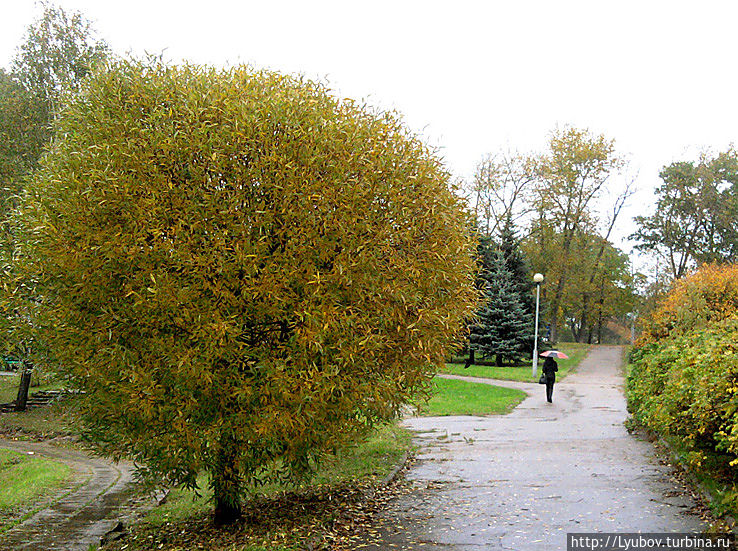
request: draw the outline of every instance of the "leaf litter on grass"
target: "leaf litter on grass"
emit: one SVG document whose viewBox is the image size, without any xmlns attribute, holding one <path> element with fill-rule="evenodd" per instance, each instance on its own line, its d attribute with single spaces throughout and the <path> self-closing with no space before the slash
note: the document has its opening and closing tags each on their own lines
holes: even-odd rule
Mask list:
<svg viewBox="0 0 738 551">
<path fill-rule="evenodd" d="M 103 548 L 107 551 L 131 551 L 155 549 L 178 551 L 201 549 L 237 551 L 349 551 L 355 549 L 372 528 L 374 516 L 396 498 L 410 491 L 410 486 L 401 475 L 384 485 L 374 478 L 335 485 L 318 485 L 299 492 L 283 492 L 267 497 L 256 497 L 244 506 L 242 519 L 231 527 L 215 528 L 210 514 L 202 514 L 183 521 L 168 522 L 155 526 L 144 524 L 133 527 L 128 536 Z"/>
</svg>

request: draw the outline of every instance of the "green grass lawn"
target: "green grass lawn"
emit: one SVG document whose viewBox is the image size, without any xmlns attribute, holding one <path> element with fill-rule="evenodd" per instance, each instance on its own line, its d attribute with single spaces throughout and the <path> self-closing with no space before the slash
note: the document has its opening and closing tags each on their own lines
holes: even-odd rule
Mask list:
<svg viewBox="0 0 738 551">
<path fill-rule="evenodd" d="M 532 377 L 532 360 L 523 366 L 517 367 L 506 366 L 502 367 L 479 365 L 473 365 L 468 368 L 464 368 L 463 364 L 447 363 L 443 372 L 458 375 L 505 380 L 511 380 L 525 382 L 536 382 L 538 377 Z M 589 349 L 591 345 L 576 343 L 560 343 L 557 349 L 568 355 L 569 359 L 557 359 L 559 370 L 556 379 L 562 379 L 580 363 Z M 541 357 L 538 368 L 539 377 L 543 359 Z"/>
<path fill-rule="evenodd" d="M 14 375 L 12 376 L 0 376 L 0 403 L 7 403 L 15 399 L 17 395 L 18 385 L 18 377 Z"/>
<path fill-rule="evenodd" d="M 434 383 L 434 394 L 428 402 L 419 404 L 419 414 L 423 416 L 473 415 L 506 414 L 526 398 L 526 393 L 520 390 L 450 379 L 435 378 Z"/>
<path fill-rule="evenodd" d="M 0 531 L 4 530 L 21 520 L 24 514 L 34 509 L 34 505 L 52 495 L 68 481 L 72 475 L 71 468 L 62 463 L 28 454 L 5 450 L 0 450 Z"/>
<path fill-rule="evenodd" d="M 0 435 L 10 435 L 17 437 L 47 438 L 77 434 L 74 415 L 76 400 L 73 396 L 47 406 L 31 409 L 25 412 L 13 412 L 0 414 Z M 12 376 L 0 376 L 0 403 L 7 403 L 16 399 L 20 376 L 17 374 Z M 50 382 L 31 388 L 29 394 L 32 395 L 39 391 L 60 389 L 63 385 L 57 382 Z"/>
<path fill-rule="evenodd" d="M 11 376 L 0 376 L 0 403 L 7 403 L 16 399 L 21 375 L 17 373 Z M 63 387 L 63 384 L 55 381 L 45 381 L 39 384 L 34 375 L 32 379 L 32 385 L 29 391 L 29 396 L 36 392 L 50 390 L 57 390 Z"/>
<path fill-rule="evenodd" d="M 24 412 L 11 412 L 0 415 L 0 436 L 4 435 L 21 438 L 44 439 L 62 436 L 72 436 L 78 434 L 75 412 L 77 399 L 73 397 L 42 407 L 34 408 Z"/>
</svg>

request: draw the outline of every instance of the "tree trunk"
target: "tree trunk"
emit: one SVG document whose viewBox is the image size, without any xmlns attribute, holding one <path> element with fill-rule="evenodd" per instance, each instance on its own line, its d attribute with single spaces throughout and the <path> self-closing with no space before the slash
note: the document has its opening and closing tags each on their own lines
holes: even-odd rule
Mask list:
<svg viewBox="0 0 738 551">
<path fill-rule="evenodd" d="M 502 367 L 504 363 L 504 359 L 503 355 L 499 354 L 496 354 L 496 366 L 498 367 Z"/>
<path fill-rule="evenodd" d="M 551 336 L 550 338 L 551 344 L 558 344 L 559 307 L 562 301 L 565 279 L 565 270 L 562 270 L 562 274 L 561 274 L 556 287 L 553 300 L 551 303 Z"/>
<path fill-rule="evenodd" d="M 238 521 L 241 517 L 241 509 L 239 505 L 235 505 L 230 501 L 221 497 L 216 498 L 214 517 L 214 522 L 216 526 L 230 525 Z"/>
<path fill-rule="evenodd" d="M 556 287 L 551 307 L 551 338 L 550 340 L 553 345 L 558 343 L 559 310 L 563 297 L 563 293 L 568 273 L 571 246 L 576 228 L 576 224 L 569 227 L 567 222 L 563 229 L 562 259 L 563 259 L 561 271 Z"/>
<path fill-rule="evenodd" d="M 240 497 L 240 482 L 238 473 L 236 445 L 230 437 L 222 437 L 216 459 L 216 468 L 211 474 L 215 502 L 214 521 L 216 525 L 220 526 L 232 524 L 241 518 Z"/>
<path fill-rule="evenodd" d="M 465 362 L 465 363 L 464 367 L 467 368 L 475 363 L 475 350 L 472 348 L 470 348 L 469 353 L 469 357 Z"/>
<path fill-rule="evenodd" d="M 15 401 L 15 411 L 25 411 L 27 408 L 27 404 L 32 373 L 32 368 L 29 368 L 26 362 L 21 361 L 22 369 L 20 382 L 16 400 Z"/>
<path fill-rule="evenodd" d="M 576 342 L 583 342 L 584 335 L 587 331 L 587 324 L 589 323 L 588 316 L 588 308 L 589 296 L 587 292 L 583 293 L 582 308 L 579 323 L 580 324 L 578 333 L 576 336 Z"/>
<path fill-rule="evenodd" d="M 603 315 L 604 305 L 604 281 L 600 288 L 600 294 L 598 302 L 598 314 L 597 329 L 598 339 L 597 344 L 602 344 Z"/>
</svg>

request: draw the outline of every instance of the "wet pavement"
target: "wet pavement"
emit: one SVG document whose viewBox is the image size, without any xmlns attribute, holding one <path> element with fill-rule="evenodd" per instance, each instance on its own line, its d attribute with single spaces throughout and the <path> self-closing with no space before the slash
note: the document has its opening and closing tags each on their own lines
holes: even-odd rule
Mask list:
<svg viewBox="0 0 738 551">
<path fill-rule="evenodd" d="M 566 550 L 566 532 L 698 532 L 708 526 L 695 512 L 697 505 L 672 477 L 670 468 L 659 463 L 650 444 L 628 434 L 623 424 L 627 416 L 622 377 L 622 347 L 594 347 L 573 374 L 555 385 L 553 405 L 546 402 L 544 385 L 497 381 L 478 381 L 523 389 L 530 394 L 510 415 L 483 417 L 457 416 L 406 419 L 405 425 L 418 433 L 419 459 L 406 475 L 414 489 L 382 514 L 378 526 L 361 550 L 438 550 L 475 551 L 502 549 L 519 551 Z"/>
<path fill-rule="evenodd" d="M 80 451 L 41 443 L 4 440 L 0 439 L 0 448 L 36 455 L 60 461 L 70 466 L 74 472 L 74 479 L 62 490 L 53 503 L 38 512 L 19 525 L 0 535 L 0 550 L 39 551 L 46 550 L 87 551 L 91 544 L 99 545 L 101 536 L 113 528 L 120 519 L 127 520 L 135 509 L 138 499 L 134 494 L 132 465 L 126 463 L 114 464 L 99 458 L 92 457 Z"/>
</svg>

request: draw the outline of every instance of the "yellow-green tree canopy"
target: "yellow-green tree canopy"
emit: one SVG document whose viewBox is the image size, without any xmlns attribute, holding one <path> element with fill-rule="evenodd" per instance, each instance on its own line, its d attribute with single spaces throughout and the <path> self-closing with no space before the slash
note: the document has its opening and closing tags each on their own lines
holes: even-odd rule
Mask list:
<svg viewBox="0 0 738 551">
<path fill-rule="evenodd" d="M 472 244 L 466 230 L 470 223 L 439 159 L 405 128 L 397 116 L 333 98 L 323 85 L 299 78 L 244 68 L 222 71 L 201 67 L 117 62 L 89 79 L 76 99 L 60 114 L 56 141 L 31 185 L 20 215 L 27 232 L 27 258 L 49 312 L 46 338 L 62 369 L 86 394 L 83 414 L 89 436 L 107 456 L 129 456 L 166 481 L 193 484 L 198 470 L 212 472 L 218 507 L 235 507 L 243 482 L 252 482 L 269 466 L 295 472 L 326 452 L 353 440 L 369 426 L 397 415 L 402 404 L 424 389 L 450 347 L 457 344 L 462 321 L 474 307 Z"/>
</svg>

